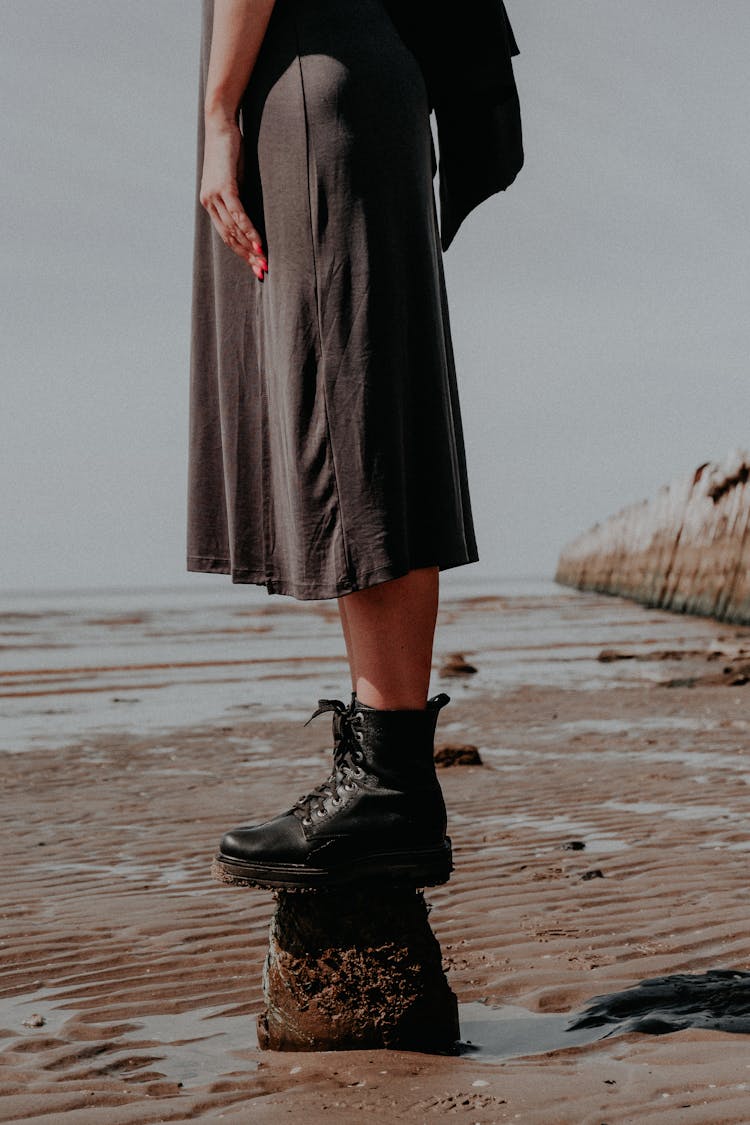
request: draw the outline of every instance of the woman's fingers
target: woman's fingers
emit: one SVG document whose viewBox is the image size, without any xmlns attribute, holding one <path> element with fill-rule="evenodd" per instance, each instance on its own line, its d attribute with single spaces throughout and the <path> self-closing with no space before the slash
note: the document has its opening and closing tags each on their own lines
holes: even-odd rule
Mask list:
<svg viewBox="0 0 750 1125">
<path fill-rule="evenodd" d="M 262 248 L 262 241 L 256 229 L 247 215 L 236 193 L 229 190 L 220 193 L 217 191 L 203 196 L 200 200 L 207 211 L 218 234 L 226 245 L 246 261 L 261 281 L 268 270 L 267 260 Z"/>
<path fill-rule="evenodd" d="M 249 248 L 262 255 L 263 250 L 261 237 L 245 211 L 238 195 L 231 193 L 225 195 L 223 201 L 229 214 L 234 222 L 239 234 L 239 240 L 245 241 Z"/>
<path fill-rule="evenodd" d="M 261 240 L 245 212 L 238 198 L 230 194 L 229 198 L 235 205 L 234 215 L 228 208 L 224 197 L 217 194 L 210 201 L 210 213 L 216 228 L 226 245 L 246 261 L 261 281 L 268 268 L 267 261 L 263 253 Z"/>
<path fill-rule="evenodd" d="M 257 254 L 261 251 L 260 242 L 254 228 L 245 214 L 238 200 L 234 200 L 234 207 L 230 206 L 225 197 L 217 196 L 213 202 L 218 217 L 229 240 L 247 252 Z M 251 240 L 250 231 L 254 234 L 255 238 Z"/>
</svg>

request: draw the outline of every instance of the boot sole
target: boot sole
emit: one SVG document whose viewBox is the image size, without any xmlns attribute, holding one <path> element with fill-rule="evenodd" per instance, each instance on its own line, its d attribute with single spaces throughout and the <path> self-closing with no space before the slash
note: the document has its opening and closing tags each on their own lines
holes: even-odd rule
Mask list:
<svg viewBox="0 0 750 1125">
<path fill-rule="evenodd" d="M 441 848 L 405 853 L 385 853 L 368 857 L 348 865 L 330 869 L 313 868 L 305 865 L 252 863 L 218 853 L 210 871 L 214 878 L 225 885 L 248 886 L 270 889 L 297 890 L 326 889 L 341 886 L 365 879 L 375 881 L 379 880 L 416 887 L 435 886 L 447 883 L 453 870 L 451 842 L 448 837 Z"/>
</svg>

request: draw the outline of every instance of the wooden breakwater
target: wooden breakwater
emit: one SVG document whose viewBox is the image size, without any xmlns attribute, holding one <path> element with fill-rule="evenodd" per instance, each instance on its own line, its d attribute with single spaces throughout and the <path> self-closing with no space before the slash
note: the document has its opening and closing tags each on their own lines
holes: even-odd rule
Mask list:
<svg viewBox="0 0 750 1125">
<path fill-rule="evenodd" d="M 713 617 L 730 622 L 750 625 L 750 453 L 734 449 L 722 462 L 705 462 L 692 473 L 663 486 L 653 499 L 630 505 L 576 537 L 561 550 L 554 580 L 564 585 L 623 596 L 653 607 Z"/>
</svg>

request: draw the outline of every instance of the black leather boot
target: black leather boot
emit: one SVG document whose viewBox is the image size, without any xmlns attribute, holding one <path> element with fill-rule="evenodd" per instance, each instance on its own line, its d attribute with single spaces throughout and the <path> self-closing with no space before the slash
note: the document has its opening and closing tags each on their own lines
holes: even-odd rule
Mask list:
<svg viewBox="0 0 750 1125">
<path fill-rule="evenodd" d="M 446 810 L 434 766 L 434 736 L 438 712 L 451 698 L 443 692 L 429 699 L 425 710 L 377 710 L 360 702 L 353 691 L 349 707 L 340 700 L 322 699 L 309 721 L 325 711 L 333 711 L 333 769 L 328 779 L 296 802 L 290 810 L 260 825 L 238 827 L 223 836 L 212 872 L 221 882 L 284 889 L 326 888 L 364 879 L 387 879 L 417 886 L 432 886 L 448 881 L 452 867 L 451 842 L 446 836 Z"/>
</svg>

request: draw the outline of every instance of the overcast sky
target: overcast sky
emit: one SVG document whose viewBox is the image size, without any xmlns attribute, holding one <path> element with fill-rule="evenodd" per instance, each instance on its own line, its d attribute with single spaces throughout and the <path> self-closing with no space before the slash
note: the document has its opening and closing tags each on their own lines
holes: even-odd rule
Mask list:
<svg viewBox="0 0 750 1125">
<path fill-rule="evenodd" d="M 750 446 L 750 114 L 750 4 L 745 0 L 630 0 L 507 0 L 520 51 L 515 67 L 522 105 L 527 164 L 511 188 L 487 201 L 468 218 L 445 258 L 480 560 L 465 575 L 552 575 L 561 545 L 587 526 L 732 447 Z M 5 589 L 183 583 L 215 589 L 229 578 L 186 574 L 184 565 L 189 326 L 200 0 L 3 0 L 0 4 L 0 87 L 2 91 L 2 351 L 0 588 Z"/>
</svg>

